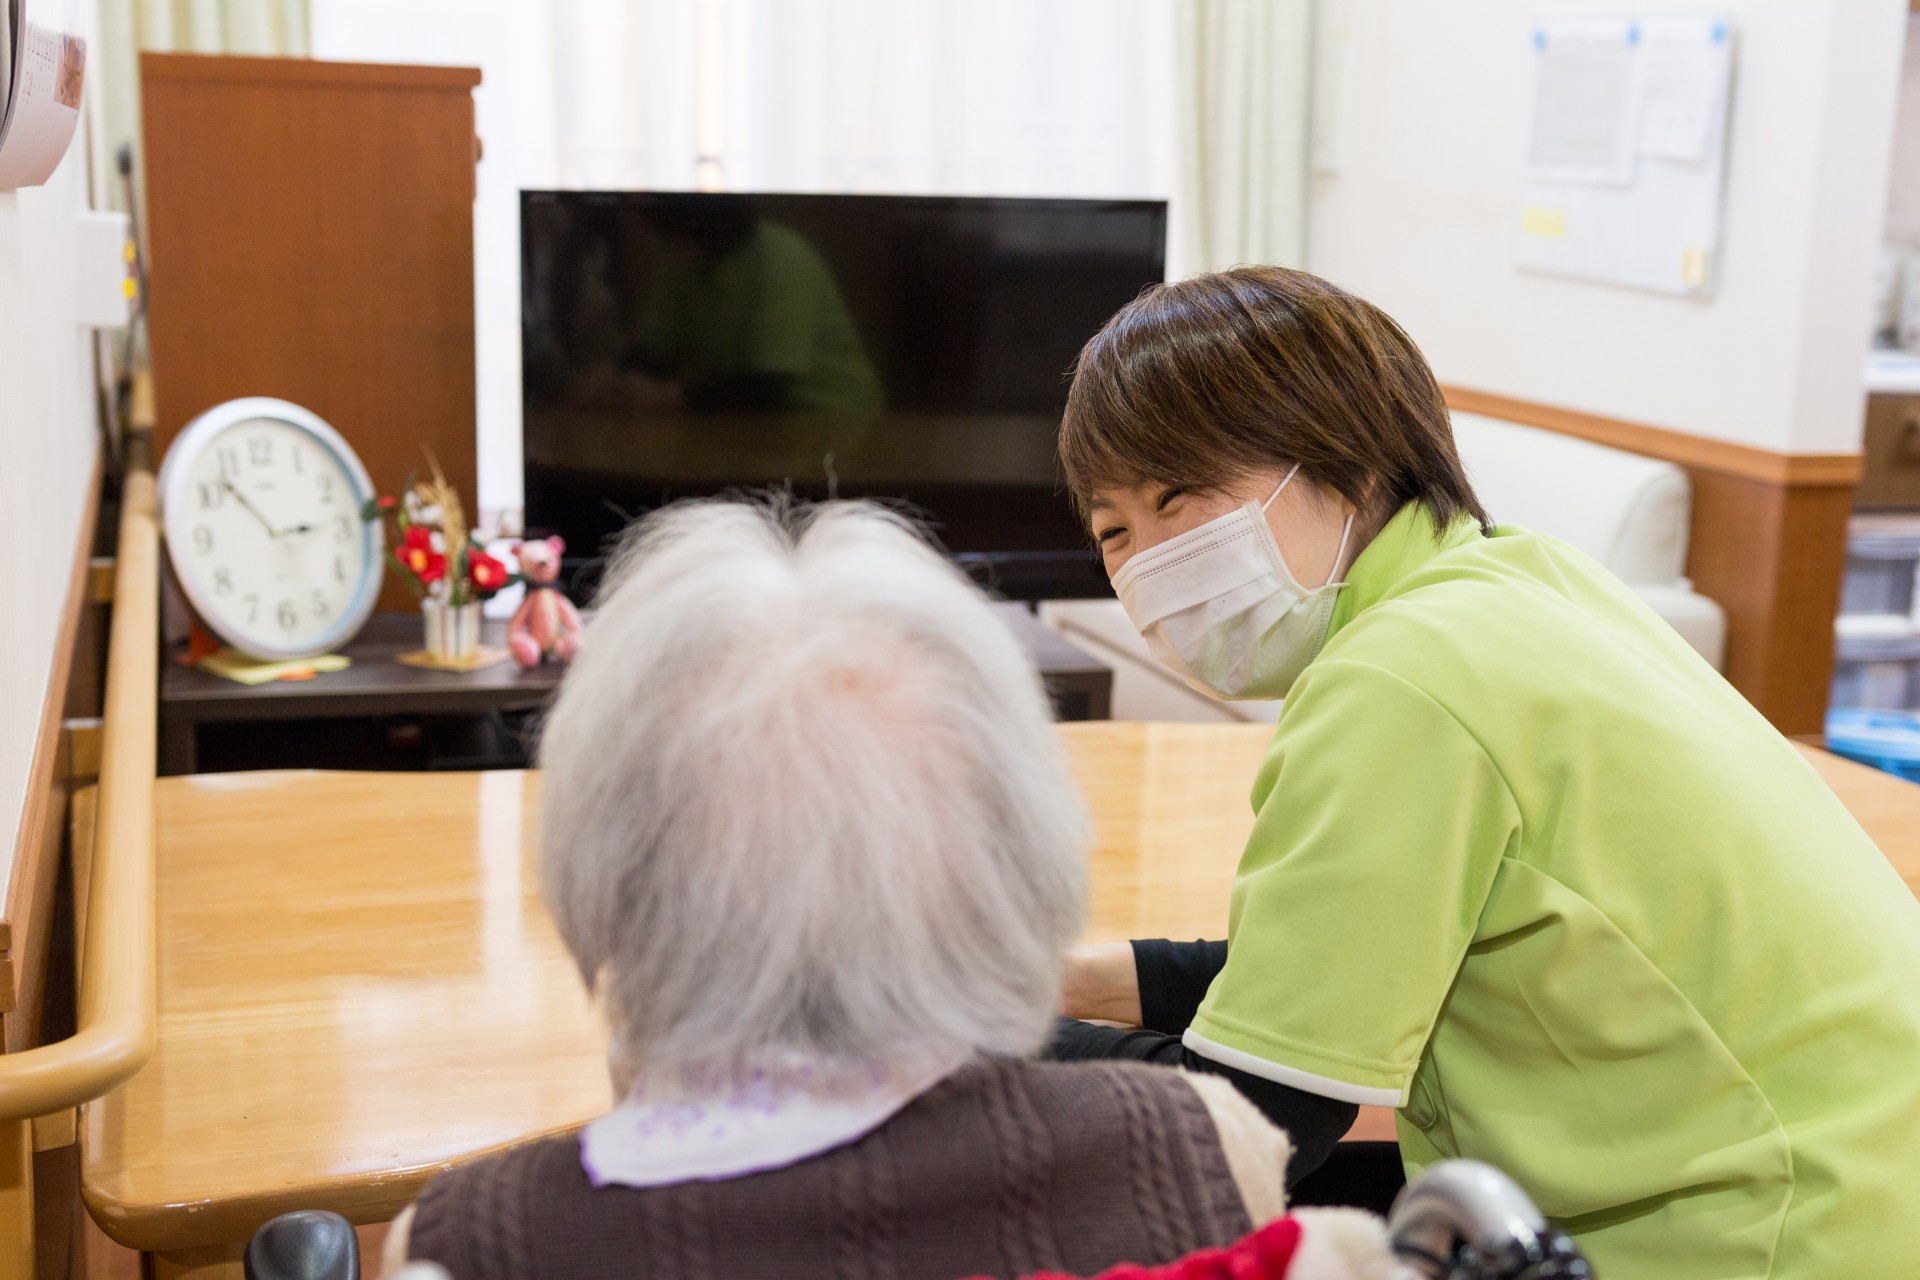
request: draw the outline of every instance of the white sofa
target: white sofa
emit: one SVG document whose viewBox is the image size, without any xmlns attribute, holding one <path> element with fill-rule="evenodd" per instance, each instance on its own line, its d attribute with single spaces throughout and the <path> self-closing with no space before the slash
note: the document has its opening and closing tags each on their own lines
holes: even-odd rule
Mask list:
<svg viewBox="0 0 1920 1280">
<path fill-rule="evenodd" d="M 1685 472 L 1674 464 L 1478 414 L 1454 413 L 1456 442 L 1476 490 L 1493 519 L 1551 534 L 1587 553 L 1622 579 L 1718 669 L 1723 664 L 1726 629 L 1724 613 L 1718 605 L 1694 592 L 1684 575 L 1692 492 Z M 1114 669 L 1113 712 L 1114 719 L 1192 721 L 1270 721 L 1278 714 L 1278 702 L 1223 702 L 1199 694 L 1154 662 L 1115 599 L 1050 601 L 1040 605 L 1041 620 Z"/>
</svg>

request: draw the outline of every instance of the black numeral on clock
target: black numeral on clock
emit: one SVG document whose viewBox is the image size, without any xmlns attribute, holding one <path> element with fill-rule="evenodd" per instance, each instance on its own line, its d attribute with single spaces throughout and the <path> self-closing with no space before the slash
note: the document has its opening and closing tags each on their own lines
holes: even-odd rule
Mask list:
<svg viewBox="0 0 1920 1280">
<path fill-rule="evenodd" d="M 233 587 L 233 583 L 230 569 L 226 566 L 220 566 L 213 572 L 213 580 L 216 594 L 223 596 L 231 594 Z"/>
<path fill-rule="evenodd" d="M 276 613 L 277 618 L 283 629 L 290 630 L 296 626 L 299 620 L 296 608 L 292 600 L 283 600 L 278 606 Z"/>
<path fill-rule="evenodd" d="M 273 440 L 268 437 L 252 437 L 247 440 L 248 461 L 255 467 L 271 466 Z"/>
<path fill-rule="evenodd" d="M 214 541 L 211 529 L 205 525 L 196 525 L 192 532 L 192 539 L 195 550 L 202 555 L 208 554 L 213 549 Z"/>
</svg>

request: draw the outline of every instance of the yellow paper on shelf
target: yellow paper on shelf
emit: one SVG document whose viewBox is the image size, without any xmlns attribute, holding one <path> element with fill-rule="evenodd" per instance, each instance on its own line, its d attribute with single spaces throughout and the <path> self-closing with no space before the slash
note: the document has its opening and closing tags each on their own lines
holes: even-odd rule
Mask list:
<svg viewBox="0 0 1920 1280">
<path fill-rule="evenodd" d="M 279 661 L 268 661 L 256 659 L 231 648 L 224 648 L 198 660 L 195 666 L 214 675 L 246 685 L 257 685 L 280 680 L 296 680 L 345 669 L 351 665 L 351 659 L 344 654 L 328 654 L 307 658 Z"/>
<path fill-rule="evenodd" d="M 448 657 L 436 655 L 426 649 L 397 654 L 394 660 L 401 664 L 422 669 L 469 673 L 504 663 L 512 656 L 506 648 L 481 645 L 472 654 L 462 657 Z"/>
</svg>

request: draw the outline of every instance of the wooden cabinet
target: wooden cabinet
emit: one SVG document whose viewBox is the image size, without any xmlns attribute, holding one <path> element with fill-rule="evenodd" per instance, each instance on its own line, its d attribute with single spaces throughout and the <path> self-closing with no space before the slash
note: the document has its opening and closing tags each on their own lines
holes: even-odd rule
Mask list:
<svg viewBox="0 0 1920 1280">
<path fill-rule="evenodd" d="M 1864 439 L 1864 473 L 1855 498 L 1855 506 L 1864 509 L 1920 508 L 1920 394 L 1874 394 L 1869 397 Z"/>
<path fill-rule="evenodd" d="M 473 220 L 475 142 L 472 93 L 480 74 L 472 69 L 148 53 L 141 57 L 150 271 L 149 307 L 158 449 L 196 415 L 222 401 L 248 395 L 278 396 L 311 409 L 338 429 L 360 454 L 381 491 L 393 492 L 424 465 L 423 447 L 431 448 L 465 499 L 476 500 Z M 405 588 L 389 581 L 382 606 L 411 608 Z"/>
</svg>

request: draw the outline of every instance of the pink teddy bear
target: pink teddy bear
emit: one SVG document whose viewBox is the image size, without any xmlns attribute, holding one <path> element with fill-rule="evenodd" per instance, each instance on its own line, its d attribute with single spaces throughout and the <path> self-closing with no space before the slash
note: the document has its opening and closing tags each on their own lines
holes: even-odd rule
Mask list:
<svg viewBox="0 0 1920 1280">
<path fill-rule="evenodd" d="M 548 654 L 565 664 L 578 652 L 584 625 L 576 608 L 553 583 L 559 574 L 564 543 L 557 535 L 543 540 L 521 542 L 516 550 L 522 575 L 527 583 L 527 594 L 509 621 L 507 631 L 508 646 L 516 662 L 523 668 L 537 667 Z"/>
</svg>

